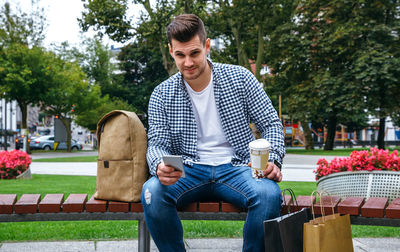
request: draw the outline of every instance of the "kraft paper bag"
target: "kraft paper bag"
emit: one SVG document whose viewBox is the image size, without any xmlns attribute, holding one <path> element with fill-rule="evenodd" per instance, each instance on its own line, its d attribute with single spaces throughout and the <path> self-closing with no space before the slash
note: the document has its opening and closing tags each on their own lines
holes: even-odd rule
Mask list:
<svg viewBox="0 0 400 252">
<path fill-rule="evenodd" d="M 303 251 L 306 252 L 353 252 L 353 246 L 351 233 L 350 216 L 348 215 L 332 214 L 334 215 L 330 215 L 316 218 L 304 224 L 304 230 Z"/>
</svg>

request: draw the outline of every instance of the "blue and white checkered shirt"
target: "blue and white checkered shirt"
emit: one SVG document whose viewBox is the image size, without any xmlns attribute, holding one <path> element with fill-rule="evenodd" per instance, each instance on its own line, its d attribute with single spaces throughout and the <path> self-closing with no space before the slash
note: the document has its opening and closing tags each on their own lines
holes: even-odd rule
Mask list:
<svg viewBox="0 0 400 252">
<path fill-rule="evenodd" d="M 285 153 L 283 128 L 276 111 L 267 95 L 253 74 L 244 67 L 210 62 L 212 69 L 215 99 L 223 130 L 228 141 L 234 149 L 234 154 L 232 158 L 232 166 L 247 166 L 250 159 L 248 143 L 255 139 L 248 124 L 253 121 L 263 137 L 271 143 L 270 160 L 276 160 L 281 163 Z M 157 165 L 161 162 L 164 155 L 182 155 L 185 164 L 189 166 L 200 160 L 197 154 L 197 129 L 196 120 L 193 112 L 191 100 L 184 84 L 182 74 L 178 72 L 156 87 L 151 96 L 148 110 L 149 122 L 147 159 L 151 174 L 155 176 Z"/>
</svg>

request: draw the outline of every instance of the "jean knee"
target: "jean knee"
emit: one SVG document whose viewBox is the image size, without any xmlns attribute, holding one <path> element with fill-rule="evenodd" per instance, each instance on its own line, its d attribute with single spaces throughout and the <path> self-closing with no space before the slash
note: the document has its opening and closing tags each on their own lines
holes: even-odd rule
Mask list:
<svg viewBox="0 0 400 252">
<path fill-rule="evenodd" d="M 281 190 L 277 183 L 271 180 L 266 180 L 266 185 L 261 186 L 257 187 L 257 191 L 258 197 L 262 204 L 266 204 L 275 206 L 280 209 L 282 201 L 282 197 Z"/>
<path fill-rule="evenodd" d="M 162 195 L 163 195 L 162 191 L 162 185 L 157 178 L 153 177 L 151 178 L 145 182 L 142 188 L 141 197 L 141 202 L 143 206 L 144 207 L 145 207 L 152 204 L 152 203 L 156 203 L 157 199 L 158 198 Z M 154 197 L 154 195 L 157 195 L 158 197 Z"/>
</svg>

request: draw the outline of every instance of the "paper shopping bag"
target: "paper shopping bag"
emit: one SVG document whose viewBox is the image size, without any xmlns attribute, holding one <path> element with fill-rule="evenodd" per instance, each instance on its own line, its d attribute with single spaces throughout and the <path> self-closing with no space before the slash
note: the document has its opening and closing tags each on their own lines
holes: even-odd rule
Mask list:
<svg viewBox="0 0 400 252">
<path fill-rule="evenodd" d="M 264 231 L 265 251 L 272 252 L 294 252 L 298 251 L 301 252 L 303 249 L 303 227 L 304 223 L 308 222 L 310 218 L 311 214 L 309 208 L 303 208 L 302 210 L 292 213 L 287 214 L 274 219 L 268 220 L 264 222 Z"/>
<path fill-rule="evenodd" d="M 346 215 L 334 214 L 317 218 L 316 218 L 307 223 L 304 224 L 304 230 L 303 251 L 306 252 L 353 252 L 353 246 L 351 233 L 350 216 Z"/>
<path fill-rule="evenodd" d="M 309 208 L 305 208 L 301 210 L 296 212 L 290 213 L 290 207 L 288 206 L 289 213 L 285 215 L 264 222 L 264 233 L 265 251 L 272 252 L 295 252 L 303 250 L 303 225 L 311 219 L 311 213 Z M 286 189 L 292 196 L 293 202 L 297 203 L 294 194 L 291 190 Z M 284 189 L 283 193 L 286 191 Z"/>
</svg>

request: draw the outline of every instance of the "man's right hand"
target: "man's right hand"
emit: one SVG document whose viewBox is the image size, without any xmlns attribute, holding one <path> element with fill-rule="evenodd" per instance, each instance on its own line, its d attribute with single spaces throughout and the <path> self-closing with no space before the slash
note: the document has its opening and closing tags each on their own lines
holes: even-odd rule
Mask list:
<svg viewBox="0 0 400 252">
<path fill-rule="evenodd" d="M 182 172 L 170 166 L 165 165 L 162 161 L 157 167 L 157 171 L 156 172 L 158 177 L 160 181 L 163 185 L 171 185 L 176 183 L 182 175 Z"/>
</svg>

